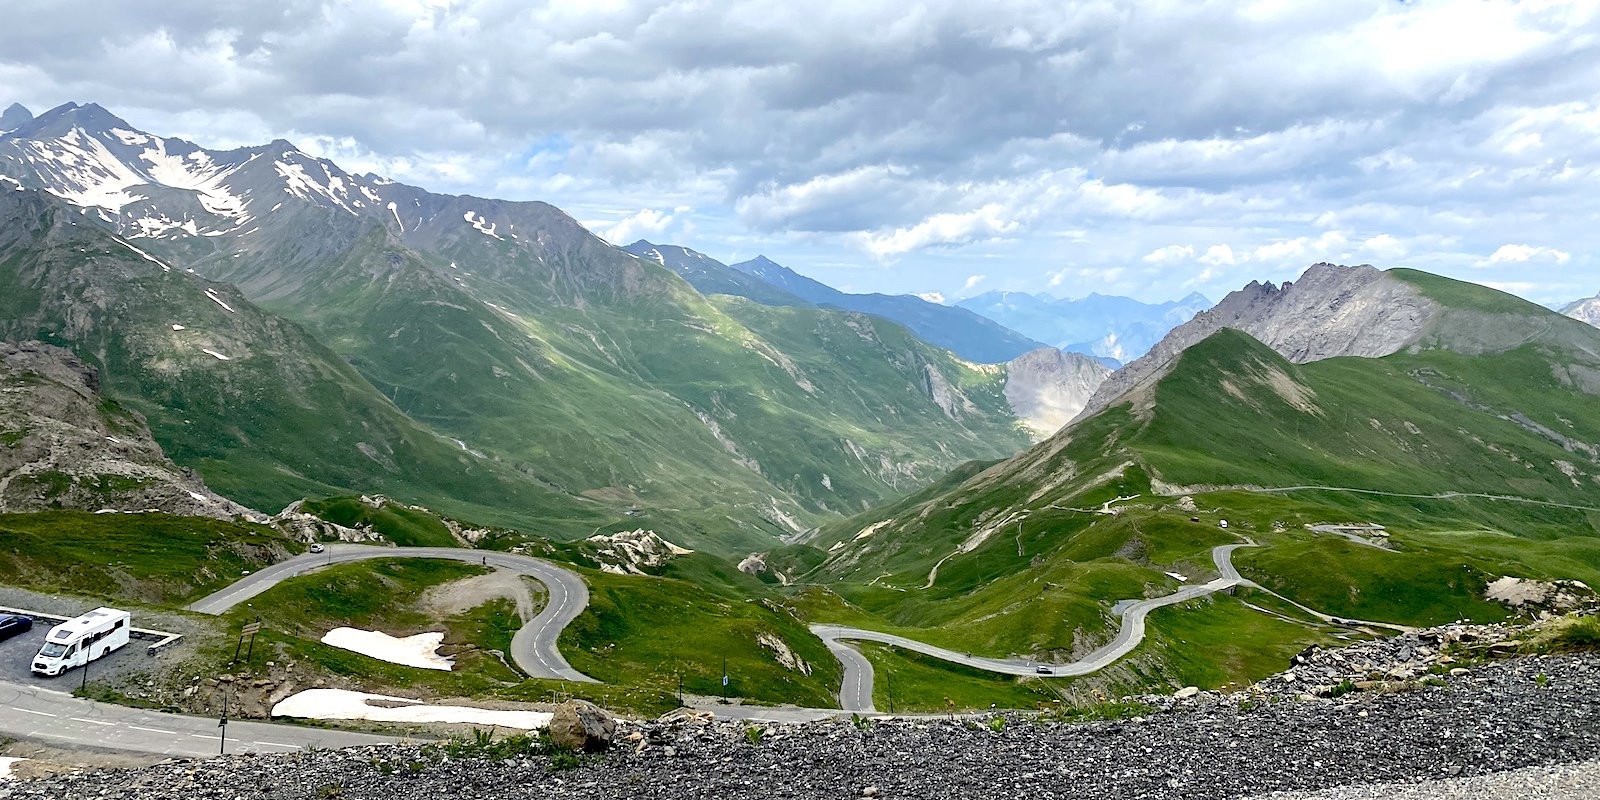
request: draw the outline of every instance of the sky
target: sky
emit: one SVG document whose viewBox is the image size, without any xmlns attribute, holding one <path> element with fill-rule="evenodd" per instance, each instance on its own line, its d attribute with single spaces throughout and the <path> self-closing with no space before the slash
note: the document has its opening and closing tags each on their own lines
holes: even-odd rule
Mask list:
<svg viewBox="0 0 1600 800">
<path fill-rule="evenodd" d="M 1600 293 L 1600 2 L 1469 0 L 1294 2 L 872 2 L 543 2 L 437 0 L 97 3 L 10 3 L 0 41 L 0 106 L 17 100 L 38 113 L 66 101 L 97 102 L 145 131 L 225 148 L 288 138 L 310 153 L 436 191 L 552 202 L 618 245 L 640 238 L 688 246 L 730 263 L 762 254 L 846 290 L 930 293 L 951 301 L 989 290 L 1122 294 L 1156 302 L 1199 291 L 1214 299 L 1252 280 L 1286 281 L 1315 261 L 1416 267 L 1494 286 L 1546 304 Z"/>
</svg>

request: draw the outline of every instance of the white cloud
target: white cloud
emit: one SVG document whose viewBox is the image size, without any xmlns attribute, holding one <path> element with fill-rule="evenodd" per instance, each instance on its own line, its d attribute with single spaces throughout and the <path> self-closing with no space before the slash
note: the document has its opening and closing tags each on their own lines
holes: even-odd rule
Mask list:
<svg viewBox="0 0 1600 800">
<path fill-rule="evenodd" d="M 859 240 L 862 247 L 876 258 L 889 258 L 930 247 L 964 244 L 1009 233 L 1018 229 L 1018 222 L 1003 217 L 1003 208 L 997 203 L 992 203 L 970 212 L 936 214 L 912 226 L 899 228 L 886 233 L 864 235 Z"/>
<path fill-rule="evenodd" d="M 1225 243 L 1210 246 L 1199 259 L 1200 262 L 1211 266 L 1230 265 L 1236 263 L 1232 247 Z"/>
<path fill-rule="evenodd" d="M 1504 244 L 1497 249 L 1482 263 L 1491 264 L 1521 263 L 1537 260 L 1551 260 L 1558 264 L 1565 264 L 1571 259 L 1570 253 L 1555 248 L 1520 244 Z"/>
<path fill-rule="evenodd" d="M 963 291 L 969 291 L 988 278 L 988 276 L 983 274 L 976 274 L 968 276 L 963 285 Z"/>
<path fill-rule="evenodd" d="M 1367 253 L 1381 260 L 1394 259 L 1405 255 L 1409 249 L 1408 245 L 1399 239 L 1387 233 L 1383 233 L 1367 238 L 1358 248 L 1360 252 Z"/>
<path fill-rule="evenodd" d="M 1187 260 L 1194 257 L 1195 252 L 1193 246 L 1172 244 L 1157 249 L 1142 257 L 1143 261 L 1153 263 L 1166 263 Z"/>
<path fill-rule="evenodd" d="M 928 292 L 917 293 L 917 297 L 929 302 L 939 304 L 946 304 L 946 297 L 940 291 L 930 291 Z"/>
<path fill-rule="evenodd" d="M 958 285 L 966 275 L 985 271 L 1007 286 L 1045 283 L 1071 264 L 1162 265 L 1133 288 L 1160 297 L 1195 277 L 1208 283 L 1262 278 L 1319 260 L 1389 260 L 1496 280 L 1524 280 L 1527 264 L 1562 264 L 1564 278 L 1600 286 L 1600 145 L 1600 3 L 1435 0 L 1425 3 L 1197 3 L 1157 0 L 1133 14 L 1113 3 L 920 3 L 748 0 L 583 3 L 403 0 L 372 4 L 301 0 L 290 15 L 275 6 L 176 0 L 157 6 L 100 3 L 92 15 L 64 15 L 37 3 L 9 12 L 0 85 L 36 112 L 67 100 L 100 102 L 144 129 L 228 148 L 283 136 L 340 162 L 440 191 L 551 201 L 612 238 L 687 236 L 691 205 L 697 248 L 751 253 L 777 249 L 837 272 L 820 276 L 875 290 Z M 1503 242 L 1542 242 L 1520 259 Z"/>
<path fill-rule="evenodd" d="M 642 238 L 648 238 L 664 233 L 676 218 L 677 214 L 647 208 L 630 215 L 601 232 L 601 237 L 616 245 L 625 245 Z"/>
</svg>

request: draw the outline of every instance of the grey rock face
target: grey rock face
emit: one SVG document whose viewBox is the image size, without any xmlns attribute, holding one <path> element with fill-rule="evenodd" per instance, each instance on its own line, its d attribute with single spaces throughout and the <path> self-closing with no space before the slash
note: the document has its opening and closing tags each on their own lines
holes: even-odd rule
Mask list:
<svg viewBox="0 0 1600 800">
<path fill-rule="evenodd" d="M 142 417 L 101 398 L 98 373 L 67 350 L 35 341 L 19 343 L 0 342 L 0 512 L 38 511 L 53 508 L 132 511 L 154 509 L 170 513 L 228 519 L 251 511 L 211 492 L 198 477 L 172 464 L 152 437 Z"/>
<path fill-rule="evenodd" d="M 1171 331 L 1146 355 L 1111 376 L 1088 402 L 1080 417 L 1099 411 L 1126 396 L 1154 385 L 1184 350 L 1225 327 L 1242 330 L 1297 364 L 1341 356 L 1379 357 L 1395 353 L 1418 340 L 1441 309 L 1412 286 L 1368 265 L 1350 267 L 1319 262 L 1307 269 L 1298 281 L 1278 286 L 1253 282 L 1223 299 L 1217 306 Z"/>
<path fill-rule="evenodd" d="M 22 127 L 33 121 L 33 115 L 27 108 L 17 103 L 13 103 L 0 113 L 0 132 L 8 132 Z"/>
<path fill-rule="evenodd" d="M 1041 437 L 1050 435 L 1068 422 L 1082 410 L 1094 393 L 1111 374 L 1111 370 L 1094 358 L 1080 353 L 1063 351 L 1053 348 L 1042 348 L 1025 354 L 1009 363 L 1004 393 L 1017 418 Z"/>
<path fill-rule="evenodd" d="M 609 748 L 614 738 L 616 722 L 607 712 L 591 703 L 581 700 L 569 700 L 557 706 L 547 730 L 551 741 L 560 746 L 584 752 L 600 752 Z"/>
<path fill-rule="evenodd" d="M 1573 302 L 1560 311 L 1567 316 L 1581 321 L 1596 327 L 1600 327 L 1600 296 Z"/>
</svg>

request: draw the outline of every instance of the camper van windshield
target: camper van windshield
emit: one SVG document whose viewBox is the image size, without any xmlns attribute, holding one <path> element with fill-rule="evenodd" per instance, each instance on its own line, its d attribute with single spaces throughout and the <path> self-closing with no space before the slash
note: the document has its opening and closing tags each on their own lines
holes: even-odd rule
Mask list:
<svg viewBox="0 0 1600 800">
<path fill-rule="evenodd" d="M 40 655 L 49 658 L 56 658 L 62 656 L 66 651 L 66 647 L 62 644 L 50 642 L 44 645 L 40 652 Z"/>
</svg>

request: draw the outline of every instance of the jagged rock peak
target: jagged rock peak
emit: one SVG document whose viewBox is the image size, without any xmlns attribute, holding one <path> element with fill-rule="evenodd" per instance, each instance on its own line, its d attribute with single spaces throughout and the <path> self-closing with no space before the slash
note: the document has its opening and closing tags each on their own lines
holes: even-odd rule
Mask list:
<svg viewBox="0 0 1600 800">
<path fill-rule="evenodd" d="M 0 132 L 12 131 L 22 127 L 33 121 L 34 117 L 30 110 L 18 103 L 11 103 L 0 115 Z"/>
<path fill-rule="evenodd" d="M 1277 285 L 1254 281 L 1229 295 L 1211 309 L 1169 332 L 1149 353 L 1110 376 L 1090 400 L 1080 416 L 1091 414 L 1130 394 L 1145 390 L 1166 373 L 1182 351 L 1224 328 L 1240 329 L 1298 364 L 1339 356 L 1379 357 L 1392 354 L 1417 341 L 1441 308 L 1413 286 L 1369 265 L 1345 266 L 1323 262 L 1311 265 L 1296 281 Z"/>
</svg>

